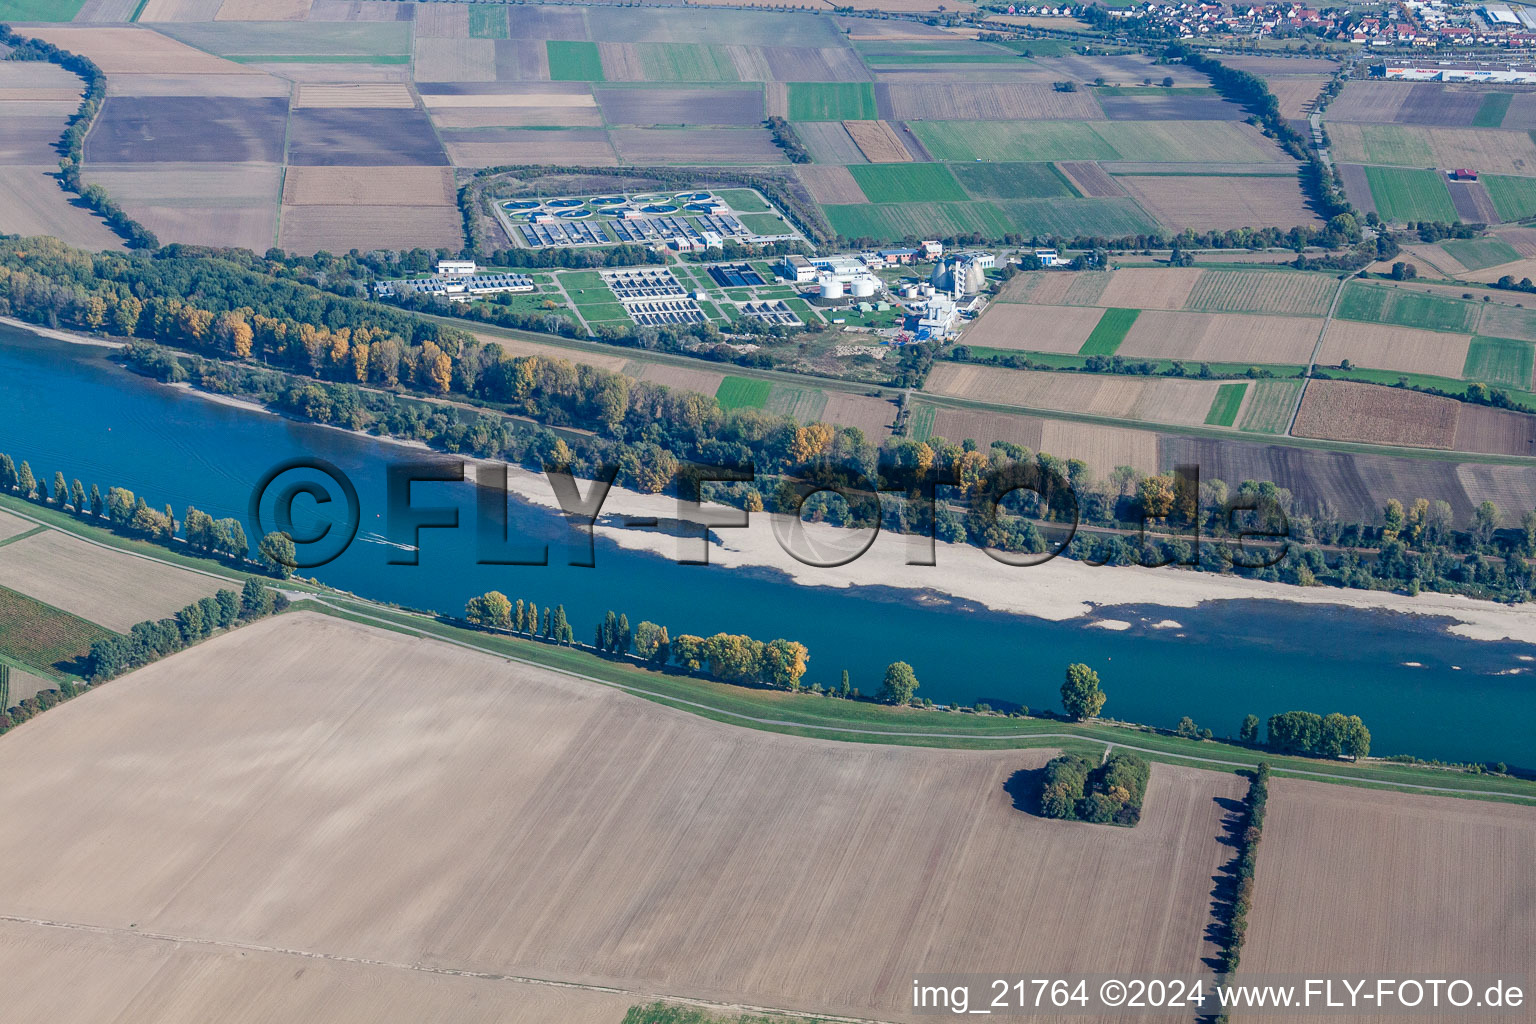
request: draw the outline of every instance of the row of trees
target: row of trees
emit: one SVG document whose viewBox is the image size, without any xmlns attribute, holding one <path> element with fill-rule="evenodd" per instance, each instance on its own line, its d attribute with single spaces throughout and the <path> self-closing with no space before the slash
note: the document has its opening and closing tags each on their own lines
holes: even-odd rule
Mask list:
<svg viewBox="0 0 1536 1024">
<path fill-rule="evenodd" d="M 1369 756 L 1371 739 L 1370 733 L 1359 716 L 1346 716 L 1338 712 L 1322 715 L 1305 711 L 1290 711 L 1271 716 L 1268 720 L 1266 745 L 1277 752 L 1329 758 L 1346 756 L 1357 759 Z M 1250 743 L 1255 737 L 1256 727 L 1251 729 L 1245 720 L 1244 730 Z"/>
<path fill-rule="evenodd" d="M 127 636 L 114 635 L 92 642 L 89 655 L 90 677 L 93 684 L 105 681 L 191 646 L 217 631 L 270 615 L 287 607 L 287 597 L 257 579 L 248 579 L 239 594 L 227 589 L 188 605 L 171 617 L 156 621 L 148 620 L 135 624 Z"/>
<path fill-rule="evenodd" d="M 1053 759 L 1046 765 L 1040 801 L 1040 812 L 1048 817 L 1133 827 L 1138 822 L 1151 768 L 1144 759 L 1126 751 L 1115 751 L 1097 766 L 1077 754 L 1065 754 Z"/>
<path fill-rule="evenodd" d="M 575 645 L 574 632 L 563 605 L 557 605 L 552 609 L 546 605 L 541 611 L 537 602 L 519 599 L 514 603 L 504 594 L 498 591 L 491 591 L 470 599 L 466 604 L 464 619 L 483 628 L 505 630 L 561 645 Z"/>
<path fill-rule="evenodd" d="M 1221 972 L 1229 976 L 1238 969 L 1252 903 L 1256 857 L 1265 819 L 1270 771 L 1266 763 L 1261 762 L 1252 776 L 1245 800 L 1243 818 L 1238 831 L 1238 854 L 1234 861 L 1233 892 L 1225 941 L 1221 957 Z"/>
</svg>

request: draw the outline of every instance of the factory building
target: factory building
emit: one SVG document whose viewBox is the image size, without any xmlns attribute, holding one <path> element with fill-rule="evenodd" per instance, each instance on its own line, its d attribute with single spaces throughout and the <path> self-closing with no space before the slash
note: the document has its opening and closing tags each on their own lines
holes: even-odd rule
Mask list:
<svg viewBox="0 0 1536 1024">
<path fill-rule="evenodd" d="M 1512 84 L 1536 84 L 1536 66 L 1499 63 L 1456 61 L 1439 62 L 1416 60 L 1411 62 L 1387 63 L 1371 67 L 1372 77 L 1410 81 L 1481 82 Z"/>
<path fill-rule="evenodd" d="M 444 274 L 440 273 L 431 277 L 415 279 L 381 281 L 374 284 L 375 296 L 383 298 L 408 294 L 437 295 L 456 298 L 504 293 L 526 293 L 535 291 L 535 284 L 529 275 L 514 273 L 460 273 Z"/>
<path fill-rule="evenodd" d="M 442 277 L 467 277 L 475 275 L 478 269 L 476 262 L 472 260 L 439 260 L 436 265 L 436 274 Z"/>
</svg>

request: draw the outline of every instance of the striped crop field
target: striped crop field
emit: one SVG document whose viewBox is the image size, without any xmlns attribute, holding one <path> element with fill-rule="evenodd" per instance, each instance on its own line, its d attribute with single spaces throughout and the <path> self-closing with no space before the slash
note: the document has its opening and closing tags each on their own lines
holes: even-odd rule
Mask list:
<svg viewBox="0 0 1536 1024">
<path fill-rule="evenodd" d="M 1099 355 L 1108 356 L 1114 354 L 1124 340 L 1140 313 L 1138 309 L 1110 308 L 1105 310 L 1103 315 L 1079 351 L 1080 355 L 1088 356 Z"/>
<path fill-rule="evenodd" d="M 1229 427 L 1234 425 L 1248 387 L 1248 382 L 1225 383 L 1220 386 L 1205 419 L 1207 425 Z"/>
</svg>

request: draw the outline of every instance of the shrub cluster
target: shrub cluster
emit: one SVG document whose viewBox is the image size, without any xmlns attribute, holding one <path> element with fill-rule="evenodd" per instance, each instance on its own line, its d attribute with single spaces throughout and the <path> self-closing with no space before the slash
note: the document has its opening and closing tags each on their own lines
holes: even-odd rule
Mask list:
<svg viewBox="0 0 1536 1024">
<path fill-rule="evenodd" d="M 282 610 L 288 605 L 287 597 L 255 579 L 248 579 L 240 595 L 226 588 L 186 606 L 174 616 L 156 621 L 148 620 L 135 624 L 127 636 L 114 636 L 93 642 L 89 655 L 91 683 L 100 683 L 184 649 L 211 635 L 216 629 L 229 629 L 241 621 L 252 621 Z"/>
<path fill-rule="evenodd" d="M 1114 752 L 1098 767 L 1076 754 L 1065 754 L 1050 761 L 1045 768 L 1045 783 L 1041 797 L 1041 811 L 1046 817 L 1130 826 L 1138 823 L 1150 770 L 1148 763 L 1141 757 L 1125 752 Z"/>
</svg>

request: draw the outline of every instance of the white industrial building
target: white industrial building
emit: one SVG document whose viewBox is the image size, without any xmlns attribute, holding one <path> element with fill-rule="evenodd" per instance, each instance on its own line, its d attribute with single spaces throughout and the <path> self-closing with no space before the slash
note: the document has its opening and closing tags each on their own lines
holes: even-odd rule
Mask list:
<svg viewBox="0 0 1536 1024">
<path fill-rule="evenodd" d="M 443 277 L 467 277 L 475 275 L 478 269 L 476 262 L 472 260 L 439 260 L 436 265 L 436 274 Z"/>
<path fill-rule="evenodd" d="M 437 275 L 425 278 L 382 281 L 374 283 L 374 293 L 381 298 L 409 294 L 436 295 L 451 297 L 480 296 L 501 293 L 526 293 L 535 291 L 536 287 L 531 277 L 517 273 L 467 273 L 457 272 L 446 274 L 440 271 Z"/>
<path fill-rule="evenodd" d="M 1061 261 L 1058 250 L 1054 249 L 1036 249 L 1033 254 L 1040 262 L 1041 266 L 1046 267 L 1054 267 Z"/>
<path fill-rule="evenodd" d="M 1389 63 L 1372 67 L 1372 76 L 1407 81 L 1479 82 L 1514 84 L 1536 84 L 1536 66 L 1499 63 L 1421 61 Z"/>
</svg>

